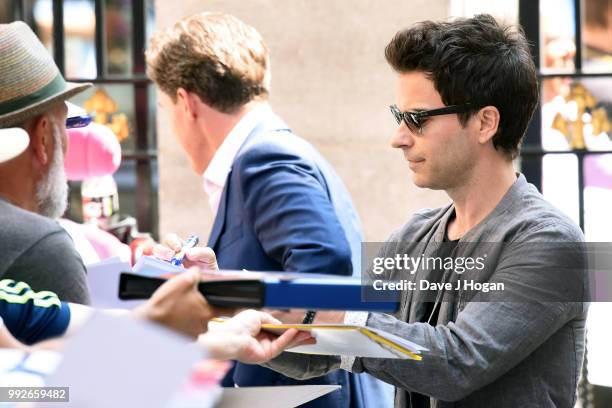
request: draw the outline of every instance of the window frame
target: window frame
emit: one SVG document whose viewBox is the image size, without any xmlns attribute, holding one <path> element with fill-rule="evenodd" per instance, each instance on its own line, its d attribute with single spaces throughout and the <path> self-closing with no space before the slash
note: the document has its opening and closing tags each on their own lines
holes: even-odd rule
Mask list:
<svg viewBox="0 0 612 408">
<path fill-rule="evenodd" d="M 146 47 L 147 29 L 147 0 L 132 0 L 132 70 L 129 74 L 118 77 L 106 75 L 105 9 L 105 0 L 94 0 L 95 22 L 96 20 L 94 41 L 96 61 L 96 77 L 92 79 L 78 78 L 66 78 L 67 81 L 80 83 L 89 82 L 96 86 L 114 84 L 132 85 L 134 92 L 134 128 L 135 148 L 122 151 L 122 161 L 134 161 L 136 177 L 135 190 L 135 216 L 140 231 L 155 233 L 158 229 L 153 219 L 157 199 L 152 195 L 157 190 L 153 183 L 153 168 L 157 158 L 157 149 L 152 145 L 156 139 L 156 126 L 149 127 L 150 86 L 152 82 L 146 75 L 146 63 L 144 53 Z M 65 76 L 64 0 L 52 0 L 53 29 L 53 57 L 61 73 Z M 12 0 L 13 18 L 22 20 L 35 29 L 32 11 L 34 4 L 33 0 Z M 152 135 L 150 144 L 148 135 L 150 131 Z M 155 109 L 151 113 L 155 117 Z"/>
<path fill-rule="evenodd" d="M 544 150 L 542 146 L 542 116 L 541 104 L 539 103 L 530 123 L 523 141 L 523 146 L 520 153 L 521 169 L 527 180 L 534 185 L 542 192 L 543 166 L 543 156 L 551 154 L 575 154 L 578 161 L 578 196 L 579 226 L 584 232 L 585 218 L 584 190 L 585 188 L 584 161 L 586 157 L 612 153 L 612 150 Z M 592 78 L 603 77 L 612 78 L 612 72 L 606 72 L 588 73 L 582 72 L 582 0 L 573 0 L 575 11 L 574 15 L 576 50 L 574 60 L 575 68 L 573 73 L 542 73 L 540 62 L 540 0 L 519 0 L 519 21 L 531 46 L 531 50 L 537 71 L 539 86 L 542 87 L 542 81 L 548 78 L 564 77 L 569 78 Z"/>
</svg>

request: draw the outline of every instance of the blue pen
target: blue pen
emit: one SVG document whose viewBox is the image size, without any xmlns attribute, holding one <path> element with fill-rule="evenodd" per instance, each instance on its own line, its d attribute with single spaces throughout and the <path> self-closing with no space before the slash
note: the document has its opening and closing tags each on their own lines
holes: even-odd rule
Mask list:
<svg viewBox="0 0 612 408">
<path fill-rule="evenodd" d="M 181 248 L 181 249 L 170 261 L 171 264 L 177 266 L 181 265 L 185 257 L 187 250 L 196 246 L 199 241 L 199 237 L 196 235 L 190 235 L 185 242 Z"/>
</svg>

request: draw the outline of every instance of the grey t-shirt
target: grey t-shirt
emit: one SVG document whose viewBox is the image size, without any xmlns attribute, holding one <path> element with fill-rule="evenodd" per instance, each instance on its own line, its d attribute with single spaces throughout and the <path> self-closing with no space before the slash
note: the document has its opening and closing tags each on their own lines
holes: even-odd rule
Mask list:
<svg viewBox="0 0 612 408">
<path fill-rule="evenodd" d="M 84 304 L 90 304 L 90 298 L 86 278 L 86 269 L 67 232 L 55 221 L 15 206 L 0 197 L 0 279 L 11 279 L 25 282 L 36 292 L 45 290 L 55 292 L 62 301 Z"/>
</svg>

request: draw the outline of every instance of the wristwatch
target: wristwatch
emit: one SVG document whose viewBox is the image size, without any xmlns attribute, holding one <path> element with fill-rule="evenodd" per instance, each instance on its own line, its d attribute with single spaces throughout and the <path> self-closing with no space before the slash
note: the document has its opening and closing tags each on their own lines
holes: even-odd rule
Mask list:
<svg viewBox="0 0 612 408">
<path fill-rule="evenodd" d="M 312 324 L 314 320 L 316 315 L 316 311 L 308 310 L 310 311 L 307 311 L 304 318 L 302 322 L 302 324 Z"/>
</svg>

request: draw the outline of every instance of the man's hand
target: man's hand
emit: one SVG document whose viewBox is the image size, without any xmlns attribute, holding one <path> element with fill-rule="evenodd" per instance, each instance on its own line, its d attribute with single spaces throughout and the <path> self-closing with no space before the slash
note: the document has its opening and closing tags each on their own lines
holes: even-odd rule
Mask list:
<svg viewBox="0 0 612 408">
<path fill-rule="evenodd" d="M 133 311 L 135 315 L 154 321 L 194 338 L 205 331 L 209 320 L 218 315 L 226 315 L 225 311 L 211 307 L 197 289 L 197 285 L 200 280 L 200 274 L 195 267 L 169 280 L 156 290 L 152 297 L 143 305 Z"/>
<path fill-rule="evenodd" d="M 292 329 L 288 330 L 280 336 L 261 331 L 261 325 L 266 323 L 279 324 L 280 322 L 268 314 L 253 310 L 248 310 L 237 314 L 234 318 L 222 323 L 211 322 L 208 332 L 199 338 L 198 342 L 206 348 L 211 357 L 218 359 L 235 359 L 248 364 L 258 364 L 266 362 L 276 357 L 285 349 L 305 344 L 315 344 L 315 339 L 307 332 L 302 332 Z"/>
<path fill-rule="evenodd" d="M 303 321 L 306 314 L 306 310 L 299 309 L 295 309 L 288 311 L 284 311 L 268 309 L 264 309 L 263 311 L 270 314 L 273 317 L 286 324 L 301 324 Z M 344 311 L 317 311 L 313 324 L 343 324 L 345 313 Z"/>
<path fill-rule="evenodd" d="M 196 266 L 206 272 L 213 272 L 219 270 L 217 263 L 215 253 L 211 248 L 205 247 L 195 247 L 187 250 L 183 265 L 186 267 Z M 168 234 L 164 239 L 162 244 L 157 244 L 153 249 L 153 255 L 158 258 L 168 261 L 176 254 L 180 251 L 184 241 L 175 234 Z"/>
</svg>

